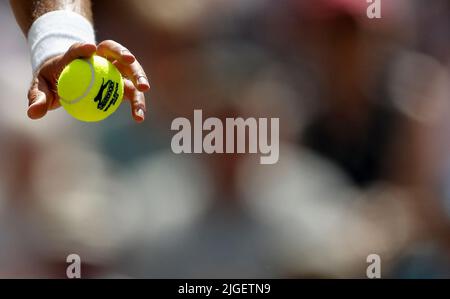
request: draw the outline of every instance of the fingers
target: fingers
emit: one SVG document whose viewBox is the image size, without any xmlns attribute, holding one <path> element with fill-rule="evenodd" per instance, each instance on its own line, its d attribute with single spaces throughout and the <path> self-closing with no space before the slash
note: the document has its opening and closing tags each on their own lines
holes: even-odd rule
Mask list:
<svg viewBox="0 0 450 299">
<path fill-rule="evenodd" d="M 88 58 L 92 56 L 96 52 L 97 48 L 98 47 L 94 44 L 84 43 L 76 43 L 71 46 L 61 59 L 60 62 L 61 66 L 64 67 L 71 62 L 76 59 L 81 58 Z"/>
<path fill-rule="evenodd" d="M 132 81 L 134 85 L 139 91 L 144 92 L 148 91 L 150 89 L 150 85 L 147 77 L 143 69 L 137 60 L 134 63 L 130 64 L 124 64 L 118 61 L 114 62 L 114 64 L 117 68 L 124 76 Z"/>
<path fill-rule="evenodd" d="M 132 53 L 126 48 L 120 44 L 111 40 L 107 40 L 102 42 L 98 45 L 97 54 L 106 58 L 112 61 L 118 61 L 124 64 L 130 64 L 134 63 L 136 59 Z"/>
<path fill-rule="evenodd" d="M 112 62 L 126 79 L 124 79 L 124 88 L 125 98 L 129 99 L 131 106 L 132 115 L 135 121 L 139 123 L 145 121 L 146 108 L 145 97 L 143 93 L 150 89 L 149 81 L 142 67 L 135 57 L 127 48 L 116 42 L 111 40 L 107 40 L 100 43 L 97 47 L 96 54 L 106 58 Z"/>
<path fill-rule="evenodd" d="M 55 88 L 53 82 L 49 85 L 45 79 L 46 78 L 50 80 L 49 82 L 54 80 L 56 83 L 56 78 L 59 72 L 69 63 L 78 58 L 86 58 L 92 56 L 95 52 L 97 48 L 95 44 L 77 43 L 70 47 L 68 51 L 60 58 L 56 58 L 50 59 L 46 65 L 39 70 L 39 76 L 33 79 L 33 81 L 28 93 L 29 105 L 27 113 L 30 119 L 39 119 L 45 116 L 49 110 L 57 109 L 61 105 L 56 99 L 55 92 L 50 90 Z M 50 86 L 54 86 L 51 89 Z"/>
<path fill-rule="evenodd" d="M 134 84 L 137 89 L 143 92 L 148 91 L 150 87 L 149 81 L 142 67 L 133 54 L 126 48 L 120 44 L 111 40 L 107 40 L 100 43 L 97 48 L 97 55 L 99 55 L 106 58 L 115 64 L 116 66 L 123 75 L 133 81 Z"/>
<path fill-rule="evenodd" d="M 44 117 L 52 104 L 54 99 L 52 94 L 49 89 L 47 84 L 44 79 L 40 78 L 35 78 L 33 81 L 28 93 L 29 105 L 27 113 L 29 118 L 35 120 Z"/>
<path fill-rule="evenodd" d="M 143 122 L 145 120 L 146 108 L 145 97 L 143 93 L 135 88 L 134 83 L 127 79 L 124 79 L 124 92 L 125 98 L 129 100 L 131 105 L 131 109 L 132 115 L 135 121 L 139 123 Z"/>
<path fill-rule="evenodd" d="M 118 43 L 110 40 L 100 43 L 97 47 L 95 44 L 81 43 L 74 44 L 70 48 L 64 55 L 56 57 L 51 60 L 41 69 L 38 77 L 34 79 L 28 93 L 29 104 L 28 115 L 31 119 L 39 119 L 45 116 L 49 110 L 57 109 L 60 105 L 55 90 L 56 78 L 63 68 L 74 60 L 80 58 L 88 58 L 95 54 L 105 57 L 114 63 L 124 77 L 129 78 L 124 80 L 124 89 L 125 97 L 130 100 L 132 115 L 135 121 L 139 123 L 145 121 L 146 107 L 145 98 L 143 92 L 150 90 L 150 85 L 144 70 L 134 56 L 124 47 Z"/>
</svg>

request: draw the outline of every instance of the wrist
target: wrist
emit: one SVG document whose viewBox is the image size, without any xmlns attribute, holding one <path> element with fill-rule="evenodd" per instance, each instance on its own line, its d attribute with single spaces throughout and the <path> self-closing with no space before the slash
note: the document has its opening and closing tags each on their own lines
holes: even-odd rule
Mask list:
<svg viewBox="0 0 450 299">
<path fill-rule="evenodd" d="M 33 73 L 35 73 L 42 65 L 46 61 L 50 58 L 64 53 L 75 43 L 90 43 L 95 44 L 95 33 L 92 24 L 84 17 L 74 12 L 65 10 L 59 10 L 47 13 L 35 20 L 28 33 L 28 42 L 30 50 Z"/>
</svg>

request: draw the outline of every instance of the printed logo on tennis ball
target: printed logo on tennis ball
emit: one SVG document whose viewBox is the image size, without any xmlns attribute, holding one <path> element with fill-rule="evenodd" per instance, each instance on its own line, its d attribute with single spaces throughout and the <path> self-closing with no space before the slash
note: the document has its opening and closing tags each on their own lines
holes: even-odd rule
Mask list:
<svg viewBox="0 0 450 299">
<path fill-rule="evenodd" d="M 64 68 L 58 80 L 57 92 L 60 98 L 60 103 L 69 114 L 80 121 L 89 122 L 97 122 L 105 119 L 116 111 L 122 101 L 124 89 L 124 85 L 122 77 L 117 68 L 106 59 L 95 55 L 89 59 L 76 59 Z"/>
</svg>

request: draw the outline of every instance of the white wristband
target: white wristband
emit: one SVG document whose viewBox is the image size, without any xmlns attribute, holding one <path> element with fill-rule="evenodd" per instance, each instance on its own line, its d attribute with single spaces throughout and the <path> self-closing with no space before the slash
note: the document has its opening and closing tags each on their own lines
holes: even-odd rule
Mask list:
<svg viewBox="0 0 450 299">
<path fill-rule="evenodd" d="M 34 21 L 28 33 L 28 42 L 30 50 L 33 73 L 37 71 L 46 60 L 57 55 L 65 53 L 74 43 L 83 42 L 95 44 L 95 33 L 92 24 L 84 17 L 74 12 L 66 10 L 57 10 L 45 14 Z"/>
</svg>

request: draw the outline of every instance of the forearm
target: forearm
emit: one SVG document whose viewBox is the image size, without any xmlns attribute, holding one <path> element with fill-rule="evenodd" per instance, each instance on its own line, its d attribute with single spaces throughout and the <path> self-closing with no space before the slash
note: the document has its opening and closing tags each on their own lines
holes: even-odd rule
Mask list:
<svg viewBox="0 0 450 299">
<path fill-rule="evenodd" d="M 83 16 L 92 23 L 92 19 L 91 0 L 10 0 L 11 6 L 15 15 L 17 22 L 26 36 L 31 26 L 35 20 L 46 13 L 57 10 L 69 10 L 77 13 Z"/>
<path fill-rule="evenodd" d="M 124 80 L 125 85 L 124 91 L 126 98 L 130 100 L 133 118 L 138 122 L 144 121 L 146 109 L 144 93 L 150 89 L 149 83 L 146 74 L 133 54 L 126 48 L 117 42 L 110 40 L 97 43 L 94 30 L 91 6 L 91 0 L 10 0 L 11 6 L 19 25 L 26 36 L 29 49 L 33 74 L 32 84 L 28 92 L 29 104 L 27 114 L 32 119 L 39 119 L 46 115 L 48 111 L 59 107 L 59 96 L 57 92 L 57 82 L 62 70 L 75 59 L 86 59 L 96 55 L 109 59 L 113 59 L 122 75 L 129 78 Z"/>
<path fill-rule="evenodd" d="M 76 44 L 83 43 L 95 45 L 95 33 L 92 22 L 91 0 L 11 0 L 10 2 L 18 23 L 27 38 L 31 59 L 32 69 L 34 74 L 48 59 L 62 54 L 69 50 L 70 47 Z"/>
</svg>

